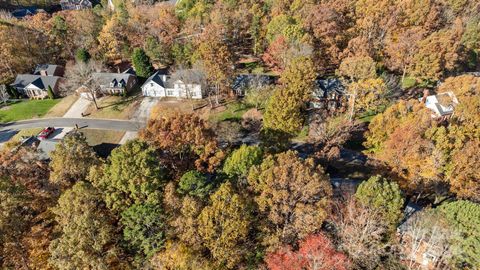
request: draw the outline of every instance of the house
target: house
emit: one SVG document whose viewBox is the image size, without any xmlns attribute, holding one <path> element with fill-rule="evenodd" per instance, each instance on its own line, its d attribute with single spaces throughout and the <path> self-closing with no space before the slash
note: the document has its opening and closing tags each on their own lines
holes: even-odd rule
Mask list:
<svg viewBox="0 0 480 270">
<path fill-rule="evenodd" d="M 137 77 L 130 73 L 122 72 L 124 73 L 94 73 L 93 76 L 94 80 L 99 84 L 100 88 L 99 94 L 108 95 L 122 95 L 129 92 L 134 88 L 137 83 Z"/>
<path fill-rule="evenodd" d="M 59 65 L 45 64 L 41 65 L 38 65 L 35 69 L 33 74 L 35 75 L 48 76 L 56 76 L 63 77 L 64 73 L 64 67 Z"/>
<path fill-rule="evenodd" d="M 409 202 L 403 211 L 404 217 L 400 225 L 397 230 L 402 249 L 404 254 L 403 259 L 412 268 L 430 270 L 442 268 L 445 257 L 448 257 L 448 238 L 451 237 L 450 232 L 448 228 L 442 228 L 441 222 L 437 224 L 431 220 L 428 220 L 428 216 L 422 216 L 421 213 L 424 207 L 415 203 Z"/>
<path fill-rule="evenodd" d="M 424 96 L 419 100 L 424 103 L 426 107 L 430 109 L 433 113 L 432 114 L 432 118 L 440 119 L 444 120 L 449 118 L 452 114 L 453 116 L 455 106 L 459 103 L 456 97 L 453 92 L 449 91 L 450 92 L 445 92 L 434 95 L 429 95 L 428 90 L 424 92 Z"/>
<path fill-rule="evenodd" d="M 279 77 L 275 76 L 256 74 L 239 74 L 234 80 L 231 87 L 233 91 L 236 95 L 241 97 L 245 95 L 248 90 L 255 87 L 262 87 L 274 84 L 276 83 Z"/>
<path fill-rule="evenodd" d="M 54 93 L 58 93 L 59 83 L 62 78 L 64 72 L 64 68 L 59 65 L 44 64 L 37 66 L 32 74 L 23 74 L 17 75 L 16 79 L 10 86 L 14 87 L 20 94 L 28 97 L 34 99 L 42 99 L 48 97 L 48 89 L 51 88 Z"/>
<path fill-rule="evenodd" d="M 27 7 L 16 9 L 15 10 L 11 12 L 11 15 L 17 19 L 22 19 L 29 16 L 32 16 L 38 13 L 45 12 L 45 10 L 36 8 L 37 7 L 30 6 L 32 7 Z"/>
<path fill-rule="evenodd" d="M 334 111 L 343 106 L 344 101 L 343 97 L 345 96 L 346 90 L 343 84 L 339 79 L 335 78 L 330 78 L 326 79 L 316 79 L 316 86 L 312 94 L 312 99 L 310 103 L 311 108 L 316 109 L 326 109 L 330 111 Z"/>
<path fill-rule="evenodd" d="M 28 74 L 22 74 L 17 76 L 14 82 L 10 86 L 14 87 L 20 94 L 28 97 L 34 99 L 42 99 L 48 97 L 48 89 L 51 88 L 54 93 L 58 93 L 59 83 L 62 78 L 58 76 L 47 76 Z"/>
<path fill-rule="evenodd" d="M 87 0 L 61 0 L 60 3 L 62 10 L 74 10 L 89 9 L 93 6 L 91 1 Z"/>
<path fill-rule="evenodd" d="M 169 76 L 166 72 L 162 71 L 158 71 L 148 78 L 142 86 L 142 92 L 144 96 L 153 97 L 170 97 L 181 98 L 202 99 L 204 95 L 202 90 L 201 78 L 197 78 L 197 76 L 193 76 L 187 79 L 185 78 L 180 79 L 180 78 L 175 79 Z"/>
</svg>

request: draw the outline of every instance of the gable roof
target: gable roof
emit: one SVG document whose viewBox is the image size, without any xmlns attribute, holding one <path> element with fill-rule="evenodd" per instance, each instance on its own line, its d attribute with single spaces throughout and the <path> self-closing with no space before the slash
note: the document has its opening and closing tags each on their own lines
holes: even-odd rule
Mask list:
<svg viewBox="0 0 480 270">
<path fill-rule="evenodd" d="M 238 91 L 245 90 L 251 87 L 258 86 L 265 86 L 273 84 L 275 84 L 278 78 L 277 76 L 264 75 L 258 74 L 241 74 L 237 76 L 236 76 L 233 82 L 232 87 L 233 91 Z"/>
<path fill-rule="evenodd" d="M 152 75 L 148 78 L 142 86 L 146 85 L 149 83 L 155 83 L 164 88 L 166 88 L 165 82 L 163 81 L 162 76 L 166 76 L 167 75 L 165 72 L 158 70 L 160 71 L 157 71 Z"/>
<path fill-rule="evenodd" d="M 40 64 L 42 65 L 37 65 L 33 74 L 37 75 L 41 75 L 42 70 L 43 71 L 46 71 L 47 76 L 55 76 L 57 72 L 61 72 L 60 71 L 63 67 L 58 65 L 46 64 Z"/>
<path fill-rule="evenodd" d="M 38 10 L 38 8 L 34 7 L 27 7 L 23 8 L 17 9 L 11 12 L 12 16 L 13 16 L 18 19 L 21 18 L 23 18 L 27 16 L 36 14 Z"/>
<path fill-rule="evenodd" d="M 327 98 L 329 93 L 335 93 L 341 95 L 345 94 L 345 88 L 340 80 L 336 78 L 329 78 L 327 79 L 317 79 L 316 82 L 316 86 L 313 92 L 313 96 L 316 98 Z"/>
<path fill-rule="evenodd" d="M 444 92 L 435 95 L 431 95 L 426 97 L 425 102 L 425 106 L 435 112 L 437 115 L 442 116 L 452 114 L 455 106 L 459 103 L 453 92 Z"/>
<path fill-rule="evenodd" d="M 29 85 L 32 84 L 40 89 L 46 90 L 49 85 L 53 90 L 61 77 L 55 76 L 44 76 L 28 74 L 21 74 L 17 76 L 15 80 L 15 81 L 10 85 L 16 88 L 24 88 Z"/>
<path fill-rule="evenodd" d="M 123 80 L 123 81 L 127 83 L 130 79 L 135 77 L 137 76 L 127 73 L 93 73 L 93 76 L 97 82 L 101 85 L 107 85 L 111 83 L 112 82 L 119 82 Z"/>
<path fill-rule="evenodd" d="M 92 7 L 92 2 L 88 0 L 61 0 L 60 3 L 60 4 L 64 4 L 77 5 L 88 7 Z"/>
</svg>

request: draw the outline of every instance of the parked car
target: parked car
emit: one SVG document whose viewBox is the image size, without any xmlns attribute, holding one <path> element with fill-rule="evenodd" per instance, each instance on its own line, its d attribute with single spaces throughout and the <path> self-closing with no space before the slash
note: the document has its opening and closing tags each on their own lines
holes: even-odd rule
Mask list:
<svg viewBox="0 0 480 270">
<path fill-rule="evenodd" d="M 38 136 L 37 137 L 38 139 L 43 140 L 47 139 L 55 130 L 55 128 L 53 127 L 48 127 L 46 128 L 40 132 Z"/>
</svg>

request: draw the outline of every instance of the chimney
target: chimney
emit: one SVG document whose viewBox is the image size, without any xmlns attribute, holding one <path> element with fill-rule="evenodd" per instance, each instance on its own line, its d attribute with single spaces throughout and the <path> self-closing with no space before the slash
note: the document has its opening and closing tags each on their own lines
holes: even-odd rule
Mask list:
<svg viewBox="0 0 480 270">
<path fill-rule="evenodd" d="M 429 90 L 427 89 L 426 88 L 423 92 L 423 96 L 421 100 L 423 102 L 421 103 L 426 103 L 427 98 L 430 94 L 429 95 Z"/>
<path fill-rule="evenodd" d="M 47 70 L 40 70 L 40 75 L 43 76 L 48 76 L 48 74 Z"/>
<path fill-rule="evenodd" d="M 162 81 L 165 82 L 167 81 L 167 76 L 168 75 L 164 74 L 162 76 Z"/>
</svg>

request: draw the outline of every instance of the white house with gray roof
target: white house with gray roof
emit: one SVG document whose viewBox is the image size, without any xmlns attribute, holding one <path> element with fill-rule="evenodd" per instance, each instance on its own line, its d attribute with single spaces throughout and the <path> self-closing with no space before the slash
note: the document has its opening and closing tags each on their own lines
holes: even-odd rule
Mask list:
<svg viewBox="0 0 480 270">
<path fill-rule="evenodd" d="M 430 109 L 433 113 L 432 114 L 432 118 L 440 118 L 445 119 L 449 117 L 454 113 L 454 109 L 459 102 L 453 92 L 449 91 L 433 95 L 429 95 L 425 94 L 425 96 L 419 100 L 424 102 L 425 106 Z"/>
<path fill-rule="evenodd" d="M 142 92 L 144 96 L 153 97 L 173 97 L 178 98 L 201 99 L 204 97 L 202 89 L 201 78 L 196 79 L 192 78 L 198 76 L 193 75 L 189 78 L 173 78 L 165 73 L 166 72 L 158 71 L 148 78 L 142 86 Z"/>
</svg>

